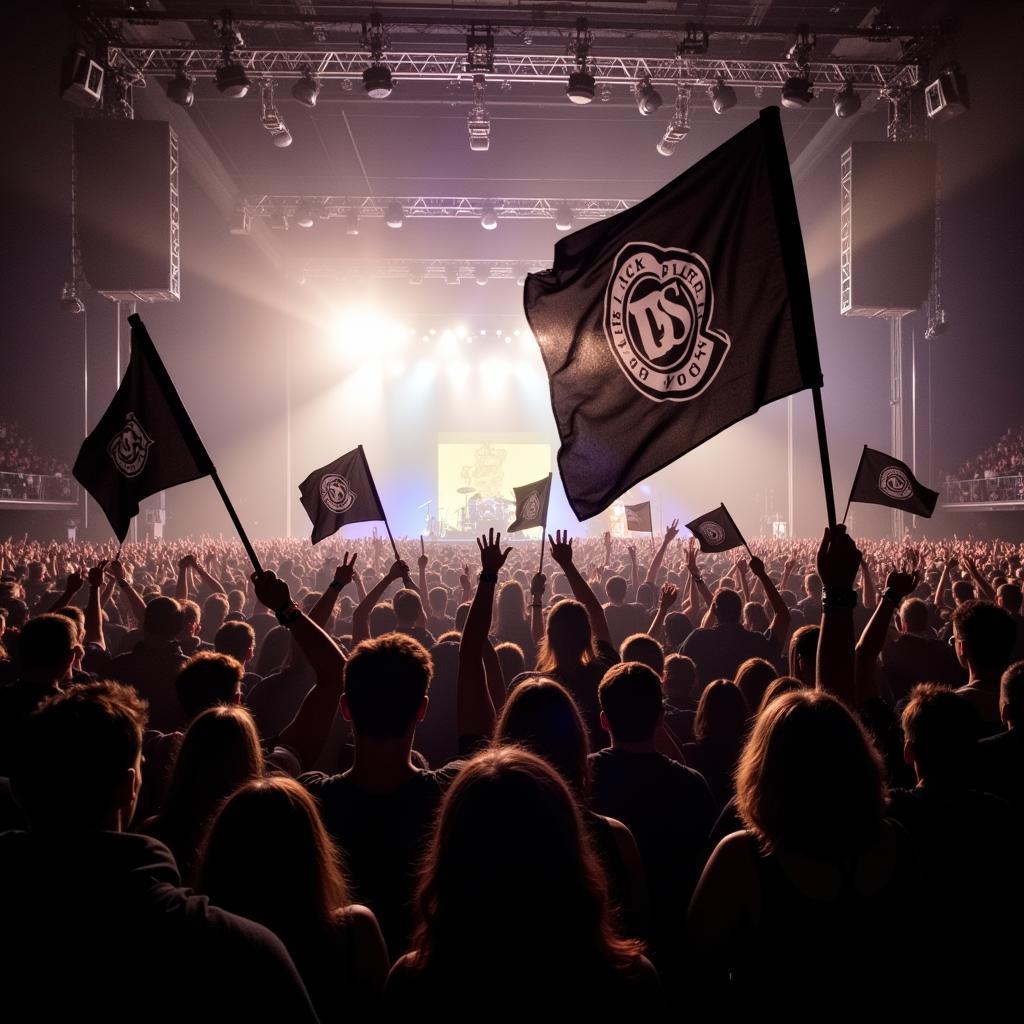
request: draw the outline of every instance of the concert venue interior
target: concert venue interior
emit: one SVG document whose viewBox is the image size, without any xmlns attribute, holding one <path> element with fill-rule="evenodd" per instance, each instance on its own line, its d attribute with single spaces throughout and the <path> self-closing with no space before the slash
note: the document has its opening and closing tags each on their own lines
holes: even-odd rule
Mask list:
<svg viewBox="0 0 1024 1024">
<path fill-rule="evenodd" d="M 0 931 L 44 1020 L 80 1011 L 65 1000 L 109 967 L 94 953 L 66 967 L 68 952 L 155 944 L 109 983 L 134 1020 L 192 1013 L 169 974 L 207 978 L 208 1015 L 353 1020 L 468 1017 L 485 1000 L 494 1019 L 690 1020 L 789 1009 L 780 992 L 924 1014 L 947 981 L 972 1007 L 1006 1012 L 993 991 L 1016 969 L 999 936 L 1019 933 L 1024 714 L 1023 5 L 1020 0 L 12 0 L 4 5 L 3 275 L 0 275 Z M 233 977 L 262 974 L 243 939 L 269 966 L 242 998 L 126 897 L 96 834 L 124 833 L 153 881 L 205 920 L 223 905 L 224 958 Z M 273 912 L 225 880 L 254 847 L 319 880 L 317 928 L 282 911 L 306 899 L 283 889 Z M 65 709 L 119 720 L 146 765 L 92 757 L 107 748 Z M 252 762 L 220 790 L 208 781 L 229 746 L 249 743 Z M 572 833 L 572 864 L 533 868 L 535 849 Z M 793 753 L 791 774 L 769 794 L 774 739 Z M 242 857 L 244 797 L 267 803 Z M 358 951 L 337 978 L 323 934 Z M 316 867 L 275 837 L 308 833 Z M 276 818 L 267 791 L 277 785 L 297 818 Z M 457 831 L 476 785 L 496 787 Z M 75 851 L 45 845 L 72 820 Z M 44 865 L 86 865 L 58 885 Z M 210 896 L 201 915 L 179 883 Z"/>
</svg>

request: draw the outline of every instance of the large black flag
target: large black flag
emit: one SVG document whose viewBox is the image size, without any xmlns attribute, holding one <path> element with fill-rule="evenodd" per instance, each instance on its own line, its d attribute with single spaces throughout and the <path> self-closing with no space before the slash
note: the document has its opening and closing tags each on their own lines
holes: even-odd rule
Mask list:
<svg viewBox="0 0 1024 1024">
<path fill-rule="evenodd" d="M 687 528 L 698 541 L 702 552 L 714 553 L 727 551 L 737 547 L 744 546 L 746 542 L 725 506 L 723 504 L 710 512 L 686 524 Z"/>
<path fill-rule="evenodd" d="M 123 542 L 142 499 L 162 490 L 214 473 L 213 466 L 139 315 L 129 316 L 131 327 L 131 357 L 123 380 L 102 418 L 83 443 L 73 469 L 74 476 L 103 509 L 119 541 Z"/>
<path fill-rule="evenodd" d="M 778 108 L 767 108 L 754 122 L 655 194 L 629 210 L 567 236 L 556 244 L 553 269 L 528 276 L 523 304 L 550 377 L 553 410 L 561 441 L 558 462 L 568 500 L 580 520 L 596 515 L 630 487 L 765 404 L 822 382 L 806 267 Z"/>
<path fill-rule="evenodd" d="M 300 484 L 301 502 L 313 525 L 312 544 L 332 535 L 343 526 L 350 523 L 386 520 L 362 447 L 359 446 L 328 465 L 314 471 Z"/>
<path fill-rule="evenodd" d="M 647 501 L 636 505 L 625 505 L 626 530 L 636 532 L 652 532 L 651 503 Z"/>
<path fill-rule="evenodd" d="M 508 533 L 545 526 L 550 496 L 551 474 L 537 482 L 514 488 L 516 507 L 516 516 L 514 521 L 507 529 Z"/>
<path fill-rule="evenodd" d="M 909 512 L 916 515 L 928 518 L 932 516 L 939 494 L 923 486 L 905 463 L 886 454 L 865 446 L 850 495 L 850 502 L 877 504 Z"/>
</svg>

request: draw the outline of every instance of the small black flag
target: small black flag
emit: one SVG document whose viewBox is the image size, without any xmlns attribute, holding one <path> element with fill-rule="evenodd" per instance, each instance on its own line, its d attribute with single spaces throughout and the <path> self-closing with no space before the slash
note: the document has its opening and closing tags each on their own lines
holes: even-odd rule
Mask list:
<svg viewBox="0 0 1024 1024">
<path fill-rule="evenodd" d="M 343 526 L 350 523 L 386 520 L 362 447 L 360 446 L 328 465 L 312 472 L 300 485 L 301 502 L 313 525 L 311 542 L 315 544 L 332 535 Z"/>
<path fill-rule="evenodd" d="M 702 552 L 713 553 L 722 552 L 745 545 L 745 541 L 724 504 L 686 524 L 687 528 L 698 541 Z"/>
<path fill-rule="evenodd" d="M 850 495 L 850 502 L 876 504 L 901 510 L 926 518 L 932 517 L 939 493 L 925 487 L 918 481 L 905 463 L 886 454 L 865 446 Z"/>
<path fill-rule="evenodd" d="M 513 488 L 515 496 L 516 508 L 515 520 L 507 529 L 508 534 L 536 527 L 544 527 L 546 521 L 550 494 L 551 474 L 541 480 L 527 485 Z"/>
<path fill-rule="evenodd" d="M 73 469 L 74 476 L 103 509 L 119 541 L 123 542 L 141 500 L 162 490 L 212 474 L 212 464 L 140 317 L 135 313 L 128 318 L 131 325 L 131 358 L 123 379 L 113 399 L 94 430 L 83 442 Z"/>
<path fill-rule="evenodd" d="M 804 253 L 778 108 L 766 108 L 758 119 L 653 195 L 625 212 L 577 231 L 556 243 L 552 270 L 528 275 L 523 304 L 548 372 L 554 416 L 561 441 L 558 464 L 569 503 L 580 520 L 595 516 L 632 486 L 766 404 L 822 382 Z"/>
<path fill-rule="evenodd" d="M 633 532 L 652 532 L 651 503 L 647 501 L 636 505 L 625 505 L 626 529 Z"/>
</svg>

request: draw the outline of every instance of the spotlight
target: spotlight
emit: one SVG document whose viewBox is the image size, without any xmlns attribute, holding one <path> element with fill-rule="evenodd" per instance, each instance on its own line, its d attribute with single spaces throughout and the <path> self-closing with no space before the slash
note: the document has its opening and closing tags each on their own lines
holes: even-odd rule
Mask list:
<svg viewBox="0 0 1024 1024">
<path fill-rule="evenodd" d="M 690 126 L 688 117 L 689 87 L 679 87 L 677 91 L 675 110 L 662 138 L 656 145 L 657 152 L 663 156 L 669 157 L 674 154 L 677 144 L 685 139 L 689 132 Z"/>
<path fill-rule="evenodd" d="M 404 212 L 401 205 L 395 201 L 388 204 L 385 213 L 385 222 L 388 227 L 394 229 L 399 229 L 403 226 L 404 220 Z"/>
<path fill-rule="evenodd" d="M 272 140 L 275 147 L 280 148 L 288 148 L 292 143 L 292 137 L 288 129 L 283 127 L 279 130 L 272 133 Z"/>
<path fill-rule="evenodd" d="M 303 205 L 297 208 L 294 218 L 295 225 L 304 228 L 310 228 L 314 225 L 314 220 L 312 212 L 308 206 Z"/>
<path fill-rule="evenodd" d="M 847 82 L 835 95 L 833 100 L 835 115 L 839 118 L 847 118 L 856 114 L 861 106 L 861 99 L 854 87 L 852 82 Z"/>
<path fill-rule="evenodd" d="M 716 83 L 709 90 L 709 94 L 715 114 L 720 115 L 737 105 L 737 96 L 735 90 L 725 82 L 724 77 L 719 77 Z"/>
<path fill-rule="evenodd" d="M 247 94 L 251 84 L 242 66 L 232 61 L 228 60 L 216 69 L 215 76 L 216 88 L 227 97 L 237 99 L 244 98 Z"/>
<path fill-rule="evenodd" d="M 81 47 L 73 50 L 63 58 L 62 64 L 60 89 L 62 98 L 82 107 L 96 107 L 102 100 L 105 71 L 101 65 L 89 57 Z"/>
<path fill-rule="evenodd" d="M 566 91 L 567 98 L 574 104 L 583 105 L 591 103 L 595 97 L 595 80 L 593 75 L 585 71 L 576 71 L 570 74 Z"/>
<path fill-rule="evenodd" d="M 648 75 L 636 86 L 636 97 L 638 110 L 641 115 L 648 116 L 656 112 L 662 105 L 662 98 L 660 94 L 654 87 Z"/>
<path fill-rule="evenodd" d="M 346 234 L 350 236 L 358 236 L 360 232 L 359 221 L 359 215 L 357 210 L 351 210 L 348 214 L 346 220 Z"/>
<path fill-rule="evenodd" d="M 393 89 L 393 82 L 390 68 L 380 64 L 375 64 L 365 69 L 363 73 L 364 89 L 371 98 L 380 99 L 388 97 Z"/>
<path fill-rule="evenodd" d="M 78 293 L 75 283 L 67 280 L 63 285 L 60 300 L 61 308 L 66 312 L 74 314 L 78 314 L 84 312 L 85 306 Z"/>
<path fill-rule="evenodd" d="M 526 282 L 526 273 L 520 273 L 516 279 L 517 286 L 524 287 Z"/>
<path fill-rule="evenodd" d="M 942 70 L 936 79 L 925 87 L 925 107 L 928 118 L 940 122 L 949 120 L 969 110 L 969 99 L 966 77 L 958 65 L 950 65 Z"/>
<path fill-rule="evenodd" d="M 168 99 L 186 109 L 191 108 L 195 100 L 194 87 L 194 78 L 186 73 L 183 64 L 176 75 L 167 83 L 166 92 Z"/>
<path fill-rule="evenodd" d="M 784 107 L 791 109 L 803 109 L 812 101 L 814 96 L 812 84 L 806 74 L 802 73 L 787 78 L 782 87 L 781 102 Z"/>
<path fill-rule="evenodd" d="M 562 204 L 556 209 L 555 220 L 555 229 L 561 232 L 571 231 L 573 227 L 573 215 L 571 210 L 567 204 Z"/>
<path fill-rule="evenodd" d="M 297 82 L 292 86 L 292 97 L 301 104 L 311 108 L 315 107 L 320 89 L 320 83 L 316 76 L 307 70 Z"/>
<path fill-rule="evenodd" d="M 491 124 L 485 108 L 481 107 L 473 107 L 470 112 L 467 123 L 470 150 L 476 152 L 487 152 L 489 148 L 489 139 Z"/>
<path fill-rule="evenodd" d="M 481 227 L 486 230 L 492 230 L 496 229 L 498 222 L 495 210 L 492 204 L 489 203 L 484 205 L 480 221 Z"/>
<path fill-rule="evenodd" d="M 480 266 L 475 273 L 475 280 L 478 285 L 485 286 L 488 282 L 490 278 L 490 270 L 485 266 Z"/>
</svg>

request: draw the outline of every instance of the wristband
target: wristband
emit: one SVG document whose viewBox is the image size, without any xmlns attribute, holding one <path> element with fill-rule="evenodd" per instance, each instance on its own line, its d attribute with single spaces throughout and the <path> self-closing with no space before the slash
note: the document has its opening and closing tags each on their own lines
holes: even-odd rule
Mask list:
<svg viewBox="0 0 1024 1024">
<path fill-rule="evenodd" d="M 303 613 L 295 602 L 290 601 L 275 612 L 279 624 L 286 626 L 302 617 Z"/>
<path fill-rule="evenodd" d="M 542 609 L 542 604 L 538 603 L 533 603 L 532 605 L 531 603 L 531 608 L 536 609 Z"/>
<path fill-rule="evenodd" d="M 882 594 L 882 599 L 887 601 L 895 607 L 898 608 L 901 602 L 898 594 L 894 592 L 891 588 L 886 588 Z"/>
<path fill-rule="evenodd" d="M 479 582 L 496 584 L 498 580 L 497 572 L 483 571 L 478 576 Z"/>
<path fill-rule="evenodd" d="M 839 587 L 825 589 L 823 596 L 823 607 L 831 609 L 854 609 L 857 604 L 857 592 L 851 588 Z"/>
<path fill-rule="evenodd" d="M 703 577 L 699 575 L 692 575 L 692 579 L 695 583 L 700 584 L 704 583 Z"/>
<path fill-rule="evenodd" d="M 329 587 L 340 591 L 344 587 L 344 583 L 333 580 L 329 583 Z"/>
</svg>

